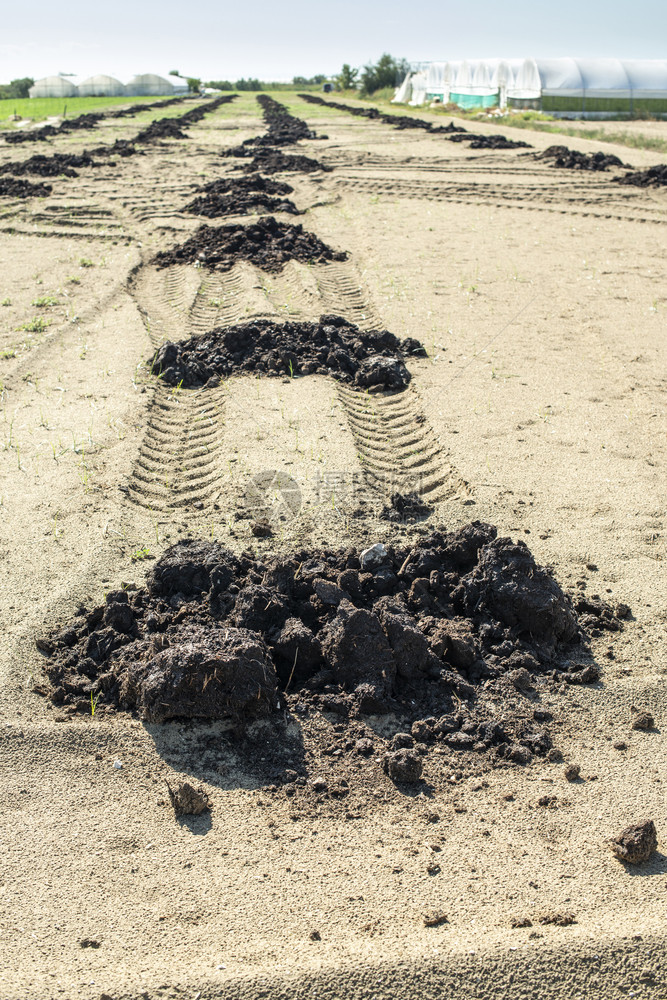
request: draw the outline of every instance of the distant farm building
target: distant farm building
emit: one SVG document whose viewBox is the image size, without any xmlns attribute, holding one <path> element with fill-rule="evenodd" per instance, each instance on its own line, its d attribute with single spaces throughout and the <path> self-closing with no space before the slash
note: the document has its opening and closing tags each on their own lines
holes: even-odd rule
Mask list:
<svg viewBox="0 0 667 1000">
<path fill-rule="evenodd" d="M 445 104 L 450 103 L 466 109 L 492 107 L 540 110 L 556 116 L 599 117 L 646 112 L 658 115 L 667 115 L 667 60 L 577 59 L 573 58 L 531 59 L 506 59 L 466 60 L 418 64 L 398 89 L 394 101 L 419 105 L 435 99 Z"/>
<path fill-rule="evenodd" d="M 173 96 L 186 94 L 188 90 L 187 80 L 171 75 L 163 76 L 156 74 L 141 74 L 133 77 L 127 84 L 111 76 L 100 74 L 81 81 L 73 77 L 58 75 L 46 77 L 37 81 L 29 88 L 29 96 L 33 98 L 90 96 L 99 97 L 154 96 Z"/>
</svg>

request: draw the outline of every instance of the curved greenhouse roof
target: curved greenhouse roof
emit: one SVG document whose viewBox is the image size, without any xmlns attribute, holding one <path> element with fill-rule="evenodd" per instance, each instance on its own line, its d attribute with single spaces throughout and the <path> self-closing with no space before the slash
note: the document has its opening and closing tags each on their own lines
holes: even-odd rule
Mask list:
<svg viewBox="0 0 667 1000">
<path fill-rule="evenodd" d="M 133 77 L 125 87 L 125 94 L 133 96 L 160 96 L 173 94 L 174 90 L 173 86 L 166 78 L 156 74 L 140 74 Z"/>
<path fill-rule="evenodd" d="M 70 97 L 78 96 L 78 89 L 75 83 L 67 77 L 56 75 L 46 77 L 36 81 L 29 89 L 29 98 Z"/>
<path fill-rule="evenodd" d="M 113 77 L 102 74 L 98 74 L 87 79 L 80 83 L 78 87 L 78 93 L 80 97 L 89 96 L 123 96 L 127 93 L 125 87 L 120 81 Z"/>
<path fill-rule="evenodd" d="M 490 59 L 462 60 L 421 64 L 411 80 L 416 84 L 426 76 L 426 91 L 413 85 L 413 104 L 436 98 L 465 107 L 504 106 L 511 105 L 540 107 L 553 113 L 598 114 L 629 113 L 640 107 L 659 113 L 667 113 L 667 60 L 627 60 L 611 58 L 584 59 L 567 57 L 563 58 Z M 401 89 L 406 94 L 409 87 L 404 85 Z"/>
</svg>

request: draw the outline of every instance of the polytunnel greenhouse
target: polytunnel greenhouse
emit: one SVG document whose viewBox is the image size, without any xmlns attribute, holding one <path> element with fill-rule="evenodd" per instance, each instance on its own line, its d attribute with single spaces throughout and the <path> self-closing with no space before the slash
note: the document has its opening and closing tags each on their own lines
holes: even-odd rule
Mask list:
<svg viewBox="0 0 667 1000">
<path fill-rule="evenodd" d="M 58 75 L 46 77 L 35 82 L 29 89 L 29 98 L 73 97 L 77 96 L 79 92 L 75 83 L 70 79 L 66 77 Z"/>
<path fill-rule="evenodd" d="M 126 89 L 122 82 L 108 75 L 100 74 L 91 77 L 80 83 L 78 87 L 78 95 L 82 97 L 95 96 L 93 97 L 104 96 L 113 97 L 126 95 Z"/>
<path fill-rule="evenodd" d="M 466 109 L 492 107 L 537 109 L 559 116 L 599 117 L 646 112 L 658 115 L 667 114 L 667 60 L 578 59 L 574 58 L 530 59 L 463 60 L 420 64 L 406 77 L 394 100 L 418 105 L 434 99 Z"/>
</svg>

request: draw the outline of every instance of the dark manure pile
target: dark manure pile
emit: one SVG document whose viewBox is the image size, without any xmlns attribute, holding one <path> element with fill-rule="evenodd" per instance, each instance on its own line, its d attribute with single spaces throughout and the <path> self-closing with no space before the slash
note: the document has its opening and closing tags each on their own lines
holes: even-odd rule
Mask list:
<svg viewBox="0 0 667 1000">
<path fill-rule="evenodd" d="M 11 177 L 0 178 L 0 196 L 24 199 L 35 197 L 45 197 L 51 195 L 52 191 L 51 185 L 45 184 L 34 184 L 22 179 Z"/>
<path fill-rule="evenodd" d="M 588 155 L 571 149 L 563 145 L 552 145 L 540 153 L 535 154 L 535 159 L 553 160 L 551 166 L 557 168 L 596 171 L 605 171 L 611 167 L 629 168 L 629 164 L 624 164 L 617 156 L 599 151 Z"/>
<path fill-rule="evenodd" d="M 259 373 L 269 376 L 331 375 L 338 380 L 370 391 L 401 390 L 407 386 L 411 377 L 402 359 L 409 356 L 426 356 L 422 344 L 412 338 L 401 340 L 388 331 L 365 331 L 337 316 L 323 315 L 318 322 L 294 322 L 276 323 L 267 319 L 256 320 L 235 326 L 220 328 L 180 343 L 166 342 L 150 362 L 152 371 L 158 373 L 166 384 L 196 387 L 240 373 Z"/>
<path fill-rule="evenodd" d="M 245 146 L 241 146 L 225 150 L 221 155 L 227 157 L 248 158 L 253 157 L 249 163 L 240 165 L 240 169 L 248 173 L 252 173 L 260 171 L 265 174 L 271 174 L 283 172 L 313 173 L 318 171 L 331 172 L 332 168 L 313 158 L 298 154 L 286 154 L 279 150 L 264 148 L 253 148 Z"/>
<path fill-rule="evenodd" d="M 268 179 L 257 173 L 243 177 L 221 178 L 211 182 L 197 189 L 200 193 L 222 195 L 236 192 L 251 193 L 259 192 L 269 195 L 287 195 L 293 193 L 293 187 L 287 183 Z"/>
<path fill-rule="evenodd" d="M 278 198 L 259 191 L 232 191 L 227 194 L 217 194 L 211 193 L 195 199 L 184 207 L 183 211 L 190 214 L 211 218 L 263 212 L 282 212 L 295 215 L 301 214 L 291 200 Z"/>
<path fill-rule="evenodd" d="M 92 701 L 100 712 L 112 708 L 134 712 L 149 723 L 160 724 L 169 719 L 233 719 L 240 734 L 258 717 L 274 718 L 277 746 L 285 710 L 303 718 L 324 713 L 335 716 L 343 731 L 367 714 L 392 713 L 400 730 L 385 747 L 384 767 L 395 781 L 416 781 L 421 773 L 423 759 L 434 744 L 519 764 L 550 753 L 549 713 L 541 710 L 535 689 L 556 692 L 563 685 L 597 681 L 598 671 L 590 659 L 588 630 L 619 629 L 627 608 L 570 599 L 547 570 L 537 564 L 525 543 L 497 537 L 496 527 L 475 521 L 455 532 L 437 531 L 411 547 L 393 548 L 377 544 L 365 550 L 307 550 L 260 556 L 248 550 L 237 556 L 214 542 L 187 540 L 175 544 L 156 563 L 143 588 L 108 592 L 104 605 L 81 610 L 63 630 L 36 643 L 45 656 L 52 701 L 89 714 Z M 341 768 L 347 753 L 365 752 L 350 742 L 341 747 Z"/>
<path fill-rule="evenodd" d="M 263 116 L 268 126 L 267 132 L 261 136 L 245 140 L 243 145 L 273 147 L 293 144 L 303 139 L 318 139 L 317 134 L 310 129 L 306 122 L 291 115 L 284 106 L 269 96 L 264 94 L 258 96 L 257 100 L 262 108 Z"/>
<path fill-rule="evenodd" d="M 466 132 L 464 135 L 458 134 L 446 136 L 451 142 L 470 142 L 470 149 L 500 149 L 533 148 L 530 144 L 521 140 L 511 140 L 501 134 L 484 135 Z"/>
<path fill-rule="evenodd" d="M 76 168 L 102 166 L 103 164 L 96 162 L 88 152 L 85 151 L 81 154 L 55 154 L 48 156 L 41 154 L 35 155 L 24 161 L 11 162 L 0 165 L 0 173 L 10 173 L 14 175 L 22 175 L 29 174 L 47 177 L 56 177 L 63 176 L 72 178 L 78 176 Z"/>
<path fill-rule="evenodd" d="M 634 172 L 618 177 L 613 178 L 614 181 L 621 184 L 642 187 L 654 187 L 667 186 L 667 164 L 661 164 L 648 168 L 647 170 Z"/>
<path fill-rule="evenodd" d="M 304 230 L 302 226 L 278 222 L 272 217 L 261 217 L 256 223 L 231 225 L 219 227 L 201 226 L 188 241 L 169 250 L 157 254 L 151 262 L 160 268 L 178 264 L 189 264 L 196 263 L 210 270 L 226 271 L 232 268 L 236 261 L 247 260 L 266 272 L 279 272 L 287 261 L 294 260 L 304 263 L 318 263 L 347 260 L 346 252 L 333 250 L 312 233 Z"/>
</svg>

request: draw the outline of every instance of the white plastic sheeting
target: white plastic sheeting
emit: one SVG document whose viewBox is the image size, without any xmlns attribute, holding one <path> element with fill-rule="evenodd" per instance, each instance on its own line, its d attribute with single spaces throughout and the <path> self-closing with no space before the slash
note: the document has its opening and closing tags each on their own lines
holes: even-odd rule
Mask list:
<svg viewBox="0 0 667 1000">
<path fill-rule="evenodd" d="M 58 75 L 54 75 L 37 80 L 29 89 L 29 98 L 74 97 L 78 95 L 78 89 L 75 83 L 69 78 Z"/>
<path fill-rule="evenodd" d="M 412 77 L 426 75 L 426 91 L 421 98 L 421 102 L 436 95 L 445 103 L 458 97 L 478 99 L 480 104 L 497 94 L 498 104 L 503 108 L 510 99 L 535 101 L 545 97 L 634 100 L 667 99 L 667 60 L 641 60 L 560 58 L 546 59 L 491 59 L 430 62 Z M 412 103 L 417 103 L 414 87 Z"/>
<path fill-rule="evenodd" d="M 100 74 L 85 80 L 78 85 L 78 96 L 84 97 L 89 96 L 110 96 L 108 97 L 122 96 L 126 94 L 126 89 L 122 82 L 108 75 Z"/>
<path fill-rule="evenodd" d="M 139 74 L 132 78 L 126 86 L 125 93 L 129 96 L 158 96 L 169 95 L 173 93 L 173 88 L 171 83 L 165 78 L 156 74 Z"/>
</svg>

